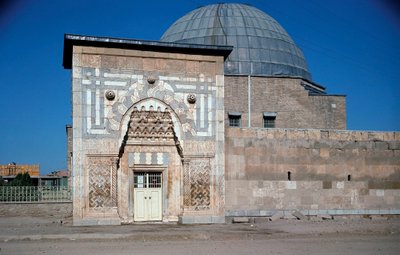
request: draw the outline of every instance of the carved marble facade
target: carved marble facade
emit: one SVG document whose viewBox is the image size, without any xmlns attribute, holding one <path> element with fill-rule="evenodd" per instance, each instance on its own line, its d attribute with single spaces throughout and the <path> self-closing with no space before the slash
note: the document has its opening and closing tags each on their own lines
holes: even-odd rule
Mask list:
<svg viewBox="0 0 400 255">
<path fill-rule="evenodd" d="M 128 49 L 102 47 L 102 44 L 93 43 L 93 47 L 85 46 L 87 42 L 85 38 L 75 39 L 66 43 L 71 43 L 72 59 L 71 64 L 73 79 L 73 155 L 72 163 L 74 192 L 73 197 L 73 217 L 75 225 L 109 224 L 133 223 L 136 203 L 133 194 L 135 188 L 133 182 L 135 172 L 156 172 L 162 175 L 162 221 L 180 221 L 184 223 L 205 222 L 203 223 L 224 222 L 224 183 L 219 180 L 224 180 L 224 150 L 223 65 L 224 57 L 231 51 L 225 48 L 216 52 L 198 53 L 198 49 L 187 50 L 176 46 L 175 53 L 167 53 L 163 50 L 158 51 L 145 44 Z"/>
</svg>

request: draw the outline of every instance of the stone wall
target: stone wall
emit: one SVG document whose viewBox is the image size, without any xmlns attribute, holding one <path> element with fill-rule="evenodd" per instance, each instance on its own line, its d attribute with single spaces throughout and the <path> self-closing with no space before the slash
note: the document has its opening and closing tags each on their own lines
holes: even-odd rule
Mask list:
<svg viewBox="0 0 400 255">
<path fill-rule="evenodd" d="M 277 210 L 301 210 L 307 214 L 400 214 L 400 133 L 390 132 L 374 132 L 323 130 L 267 129 L 251 129 L 229 128 L 226 131 L 226 167 L 225 171 L 226 183 L 226 215 L 268 216 Z"/>
<path fill-rule="evenodd" d="M 276 120 L 276 128 L 310 128 L 333 129 L 346 129 L 346 105 L 344 96 L 328 95 L 317 96 L 313 95 L 309 95 L 308 91 L 302 86 L 303 80 L 292 78 L 281 78 L 251 77 L 250 82 L 251 92 L 251 127 L 263 127 L 263 112 L 273 112 L 277 113 Z M 225 76 L 225 98 L 224 102 L 226 115 L 226 126 L 229 111 L 242 113 L 241 126 L 248 127 L 248 85 L 249 81 L 247 76 Z"/>
<path fill-rule="evenodd" d="M 71 202 L 67 203 L 2 203 L 0 206 L 0 217 L 41 217 L 61 219 L 72 217 L 72 203 Z"/>
</svg>

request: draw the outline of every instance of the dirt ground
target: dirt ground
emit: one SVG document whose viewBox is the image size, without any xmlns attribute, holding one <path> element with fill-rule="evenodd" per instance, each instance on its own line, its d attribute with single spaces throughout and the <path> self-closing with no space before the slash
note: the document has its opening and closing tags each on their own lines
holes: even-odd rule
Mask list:
<svg viewBox="0 0 400 255">
<path fill-rule="evenodd" d="M 380 217 L 374 218 L 360 218 L 325 220 L 318 219 L 304 220 L 289 219 L 253 224 L 195 225 L 163 224 L 146 224 L 115 226 L 72 227 L 68 220 L 62 222 L 56 219 L 25 217 L 6 218 L 2 217 L 0 221 L 0 255 L 9 254 L 138 254 L 283 254 L 400 254 L 400 219 Z"/>
</svg>

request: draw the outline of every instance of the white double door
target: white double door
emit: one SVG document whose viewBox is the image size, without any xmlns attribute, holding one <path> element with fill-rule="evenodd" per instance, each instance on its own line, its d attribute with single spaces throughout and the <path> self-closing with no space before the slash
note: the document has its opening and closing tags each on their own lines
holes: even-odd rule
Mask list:
<svg viewBox="0 0 400 255">
<path fill-rule="evenodd" d="M 159 172 L 134 172 L 134 221 L 162 221 L 162 174 Z"/>
</svg>

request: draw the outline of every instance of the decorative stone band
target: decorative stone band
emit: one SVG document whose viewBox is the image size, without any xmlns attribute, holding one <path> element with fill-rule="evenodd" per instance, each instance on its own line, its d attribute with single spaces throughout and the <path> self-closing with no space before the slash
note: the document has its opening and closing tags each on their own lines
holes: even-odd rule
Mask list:
<svg viewBox="0 0 400 255">
<path fill-rule="evenodd" d="M 167 166 L 168 164 L 169 159 L 168 157 L 168 153 L 149 153 L 139 152 L 135 152 L 133 153 L 129 153 L 128 156 L 128 163 L 129 167 L 133 167 L 135 165 L 160 165 Z"/>
<path fill-rule="evenodd" d="M 329 209 L 325 210 L 321 209 L 319 210 L 298 210 L 301 214 L 308 216 L 328 215 L 335 216 L 360 215 L 387 215 L 400 214 L 400 210 L 396 209 Z M 261 210 L 253 210 L 228 210 L 224 213 L 226 217 L 270 217 L 278 213 L 282 213 L 283 217 L 288 217 L 292 216 L 292 213 L 296 211 L 295 209 L 291 210 L 273 210 L 269 209 Z"/>
</svg>

